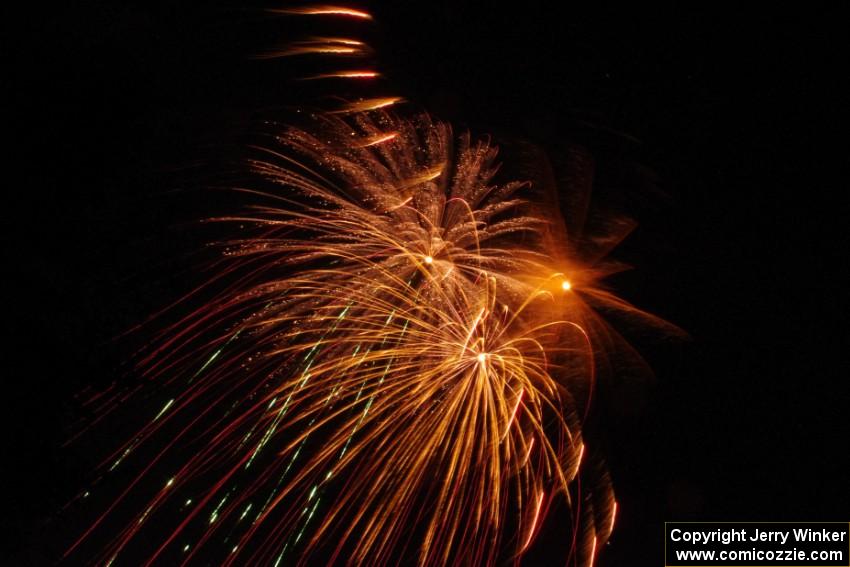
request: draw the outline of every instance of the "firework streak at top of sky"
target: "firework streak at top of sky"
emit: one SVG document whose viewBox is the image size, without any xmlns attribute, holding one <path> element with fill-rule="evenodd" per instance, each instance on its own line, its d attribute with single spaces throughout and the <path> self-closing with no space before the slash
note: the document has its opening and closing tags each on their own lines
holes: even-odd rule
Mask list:
<svg viewBox="0 0 850 567">
<path fill-rule="evenodd" d="M 590 241 L 567 231 L 553 189 L 518 181 L 494 183 L 496 149 L 423 114 L 396 112 L 397 96 L 355 101 L 330 111 L 312 113 L 304 126 L 281 128 L 274 142 L 256 150 L 250 165 L 257 186 L 236 188 L 251 205 L 242 213 L 214 219 L 238 228 L 238 237 L 223 243 L 215 296 L 165 329 L 139 362 L 147 382 L 168 393 L 147 424 L 102 463 L 102 477 L 126 470 L 127 483 L 67 553 L 72 558 L 94 545 L 96 563 L 176 564 L 198 560 L 220 564 L 356 564 L 485 565 L 519 561 L 534 543 L 549 509 L 558 501 L 570 503 L 572 522 L 565 535 L 564 562 L 589 566 L 613 529 L 616 505 L 604 473 L 589 465 L 580 429 L 593 391 L 597 362 L 617 336 L 591 309 L 600 305 L 654 320 L 599 286 L 600 279 L 622 268 L 603 256 L 628 230 L 584 251 Z M 278 54 L 329 53 L 329 49 L 365 49 L 357 40 L 314 37 Z M 315 14 L 369 19 L 363 11 L 313 6 Z M 103 394 L 90 402 L 102 414 L 127 394 Z M 360 69 L 327 76 L 359 80 L 377 75 Z"/>
</svg>

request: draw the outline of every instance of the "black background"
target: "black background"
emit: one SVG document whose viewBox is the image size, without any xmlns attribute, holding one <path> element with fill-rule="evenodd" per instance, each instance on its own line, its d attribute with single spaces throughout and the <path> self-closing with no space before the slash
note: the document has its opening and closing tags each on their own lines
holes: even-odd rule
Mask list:
<svg viewBox="0 0 850 567">
<path fill-rule="evenodd" d="M 404 97 L 478 132 L 494 131 L 537 142 L 554 156 L 571 139 L 607 155 L 624 156 L 654 171 L 656 188 L 633 207 L 641 226 L 620 253 L 638 269 L 615 283 L 623 297 L 681 326 L 692 338 L 684 342 L 634 336 L 657 373 L 652 385 L 616 389 L 601 419 L 620 510 L 617 529 L 601 561 L 605 565 L 660 565 L 664 520 L 848 520 L 847 421 L 846 177 L 836 167 L 846 162 L 847 132 L 838 127 L 845 102 L 837 88 L 845 80 L 847 47 L 839 13 L 778 12 L 583 10 L 565 3 L 524 2 L 508 8 L 455 0 L 404 6 L 392 1 L 372 6 L 377 19 L 364 33 L 378 50 L 378 63 Z M 180 223 L 205 214 L 209 200 L 191 186 L 195 171 L 221 154 L 221 140 L 233 141 L 254 125 L 260 111 L 303 98 L 284 64 L 252 61 L 248 56 L 295 33 L 283 23 L 271 24 L 254 7 L 233 2 L 156 4 L 94 1 L 61 8 L 43 6 L 9 17 L 11 102 L 6 103 L 3 227 L 4 338 L 3 345 L 3 469 L 2 562 L 47 564 L 61 546 L 49 520 L 83 482 L 93 446 L 70 452 L 59 449 L 74 413 L 72 394 L 88 383 L 102 386 L 113 380 L 127 347 L 110 339 L 193 283 L 185 259 L 197 236 Z"/>
</svg>

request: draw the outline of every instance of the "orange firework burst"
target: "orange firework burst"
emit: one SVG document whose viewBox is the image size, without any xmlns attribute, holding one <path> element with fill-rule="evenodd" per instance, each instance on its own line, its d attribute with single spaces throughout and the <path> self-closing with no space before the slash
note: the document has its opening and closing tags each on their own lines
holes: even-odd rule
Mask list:
<svg viewBox="0 0 850 567">
<path fill-rule="evenodd" d="M 571 501 L 585 451 L 580 428 L 594 378 L 597 338 L 605 327 L 585 300 L 642 313 L 597 286 L 597 280 L 614 269 L 582 263 L 560 220 L 525 182 L 494 183 L 496 149 L 422 115 L 407 119 L 370 107 L 369 113 L 317 115 L 308 128 L 289 128 L 278 136 L 276 146 L 260 148 L 250 168 L 270 184 L 267 189 L 239 188 L 257 203 L 243 214 L 216 219 L 241 226 L 244 236 L 226 243 L 219 276 L 230 282 L 218 296 L 164 332 L 142 363 L 147 376 L 174 387 L 174 394 L 149 423 L 103 465 L 116 470 L 133 452 L 143 455 L 142 470 L 82 539 L 88 538 L 126 500 L 144 497 L 148 501 L 111 541 L 101 559 L 140 555 L 146 540 L 145 560 L 189 561 L 212 548 L 225 549 L 221 564 L 305 564 L 311 561 L 384 565 L 406 559 L 420 565 L 487 564 L 521 557 L 531 547 L 553 500 Z M 575 505 L 576 536 L 570 552 L 575 564 L 589 564 L 612 530 L 615 504 L 605 483 L 595 497 Z M 160 473 L 165 482 L 146 494 L 143 481 Z"/>
</svg>

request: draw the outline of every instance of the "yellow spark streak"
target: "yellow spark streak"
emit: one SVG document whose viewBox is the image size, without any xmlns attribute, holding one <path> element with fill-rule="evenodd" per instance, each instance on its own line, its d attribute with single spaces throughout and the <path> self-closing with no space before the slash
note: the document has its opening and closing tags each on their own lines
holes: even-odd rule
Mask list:
<svg viewBox="0 0 850 567">
<path fill-rule="evenodd" d="M 386 97 L 380 98 L 367 99 L 351 103 L 344 105 L 341 109 L 330 112 L 334 114 L 351 113 L 372 111 L 382 109 L 394 105 L 404 100 L 400 97 Z"/>
<path fill-rule="evenodd" d="M 341 71 L 343 72 L 338 72 L 322 74 L 307 77 L 303 80 L 312 80 L 325 79 L 340 78 L 363 79 L 368 79 L 380 77 L 380 73 L 372 71 Z"/>
<path fill-rule="evenodd" d="M 478 326 L 485 314 L 486 310 L 482 308 L 477 315 L 470 326 L 467 333 L 462 346 L 463 350 L 468 350 L 470 341 Z"/>
<path fill-rule="evenodd" d="M 360 53 L 359 49 L 351 47 L 323 46 L 297 46 L 277 53 L 281 56 L 316 53 L 321 54 L 349 54 Z"/>
<path fill-rule="evenodd" d="M 320 54 L 337 55 L 364 55 L 370 50 L 364 42 L 344 38 L 322 37 L 314 37 L 305 40 L 297 41 L 279 48 L 254 56 L 258 59 L 269 59 L 300 55 Z"/>
<path fill-rule="evenodd" d="M 532 448 L 533 447 L 535 442 L 535 438 L 533 436 L 532 438 L 529 444 L 528 443 L 528 448 L 525 456 L 522 463 L 522 468 L 524 468 L 527 464 L 531 454 Z"/>
<path fill-rule="evenodd" d="M 411 186 L 426 182 L 435 179 L 441 175 L 444 169 L 444 165 L 439 165 L 431 168 L 421 175 L 412 178 L 407 181 L 406 186 Z"/>
<path fill-rule="evenodd" d="M 366 142 L 359 145 L 362 148 L 374 146 L 394 139 L 399 135 L 395 131 L 387 134 L 375 136 L 370 138 L 367 138 Z"/>
<path fill-rule="evenodd" d="M 409 196 L 409 197 L 405 198 L 402 202 L 395 206 L 391 208 L 388 212 L 393 212 L 401 208 L 406 206 L 412 201 L 413 197 Z"/>
<path fill-rule="evenodd" d="M 593 567 L 593 565 L 595 561 L 596 550 L 597 544 L 597 538 L 594 534 L 591 549 L 591 554 L 589 562 L 589 567 Z"/>
<path fill-rule="evenodd" d="M 612 507 L 611 518 L 609 526 L 609 530 L 608 531 L 610 535 L 613 531 L 615 524 L 618 505 L 617 501 L 615 500 Z"/>
<path fill-rule="evenodd" d="M 504 438 L 508 434 L 513 423 L 515 419 L 524 395 L 525 391 L 524 386 L 520 391 L 509 421 L 505 429 L 505 431 L 502 437 Z"/>
<path fill-rule="evenodd" d="M 576 464 L 575 464 L 573 476 L 577 475 L 580 468 L 583 457 L 585 451 L 585 447 L 584 442 L 580 444 L 579 454 L 576 460 Z"/>
<path fill-rule="evenodd" d="M 347 38 L 329 37 L 315 37 L 311 39 L 314 41 L 332 43 L 338 43 L 346 45 L 362 46 L 365 45 L 364 42 Z"/>
<path fill-rule="evenodd" d="M 305 7 L 282 9 L 271 9 L 270 12 L 279 14 L 298 15 L 320 15 L 343 16 L 371 20 L 372 16 L 366 12 L 345 7 L 325 5 L 319 6 Z"/>
</svg>

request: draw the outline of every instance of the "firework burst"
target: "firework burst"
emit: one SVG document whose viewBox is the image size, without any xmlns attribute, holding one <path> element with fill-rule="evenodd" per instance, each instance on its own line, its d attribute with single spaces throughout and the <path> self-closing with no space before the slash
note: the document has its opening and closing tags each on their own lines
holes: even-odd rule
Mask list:
<svg viewBox="0 0 850 567">
<path fill-rule="evenodd" d="M 580 428 L 593 386 L 600 337 L 611 336 L 587 301 L 641 313 L 596 284 L 614 268 L 581 262 L 578 243 L 567 241 L 563 222 L 526 182 L 494 183 L 496 149 L 420 114 L 406 119 L 384 110 L 350 114 L 319 113 L 305 127 L 284 129 L 269 146 L 258 147 L 249 167 L 265 188 L 238 188 L 254 205 L 241 214 L 214 219 L 240 227 L 238 238 L 222 243 L 223 255 L 215 270 L 224 290 L 163 332 L 140 360 L 145 377 L 170 395 L 151 420 L 102 464 L 104 474 L 138 460 L 127 486 L 69 552 L 106 531 L 123 515 L 131 520 L 111 534 L 97 561 L 185 562 L 214 556 L 222 564 L 394 564 L 403 559 L 420 565 L 517 563 L 533 544 L 550 504 L 559 499 L 573 504 L 574 536 L 567 552 L 574 564 L 589 564 L 611 532 L 616 506 L 606 482 L 576 488 L 586 451 Z M 146 502 L 133 514 L 130 502 Z"/>
</svg>

